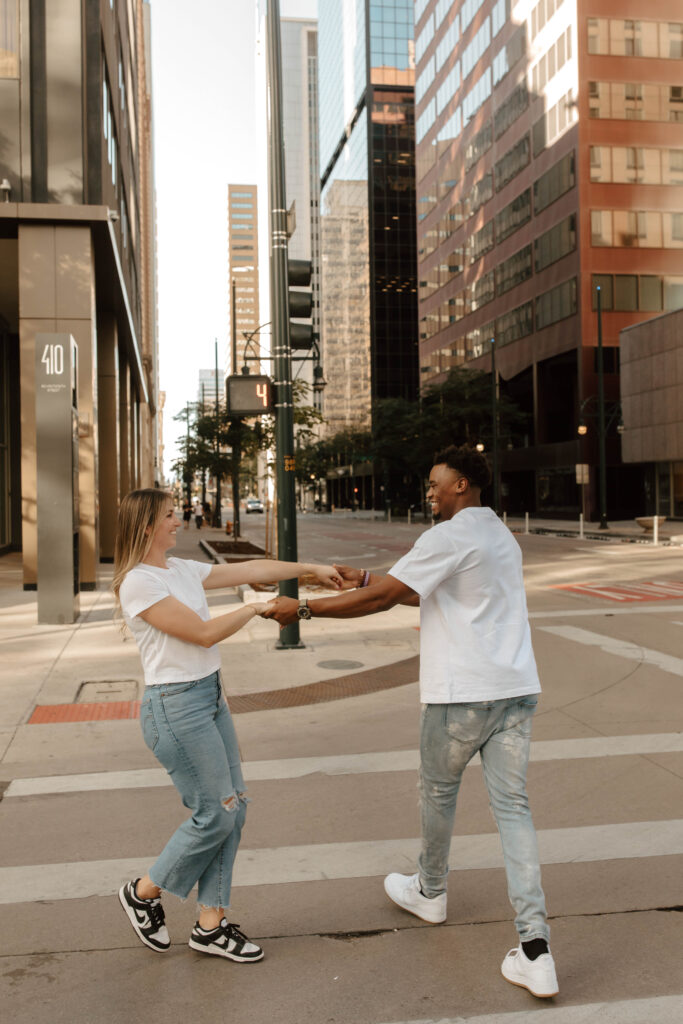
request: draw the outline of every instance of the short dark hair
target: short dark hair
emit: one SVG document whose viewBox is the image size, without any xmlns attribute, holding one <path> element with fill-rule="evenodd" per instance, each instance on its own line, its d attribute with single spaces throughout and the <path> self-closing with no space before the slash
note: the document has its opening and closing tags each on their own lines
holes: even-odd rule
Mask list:
<svg viewBox="0 0 683 1024">
<path fill-rule="evenodd" d="M 483 489 L 491 482 L 492 476 L 488 462 L 484 455 L 472 448 L 466 445 L 459 446 L 451 445 L 436 455 L 434 459 L 434 465 L 446 465 L 467 479 L 472 486 Z"/>
</svg>

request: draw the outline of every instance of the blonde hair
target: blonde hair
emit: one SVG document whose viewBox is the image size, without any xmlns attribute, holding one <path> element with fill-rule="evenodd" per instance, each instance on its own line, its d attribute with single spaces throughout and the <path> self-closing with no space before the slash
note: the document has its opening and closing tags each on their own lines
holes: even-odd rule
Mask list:
<svg viewBox="0 0 683 1024">
<path fill-rule="evenodd" d="M 127 573 L 145 559 L 150 549 L 155 531 L 167 508 L 169 500 L 173 501 L 172 494 L 154 487 L 130 491 L 122 500 L 119 511 L 114 557 L 114 573 L 112 587 L 118 607 L 120 587 Z"/>
</svg>

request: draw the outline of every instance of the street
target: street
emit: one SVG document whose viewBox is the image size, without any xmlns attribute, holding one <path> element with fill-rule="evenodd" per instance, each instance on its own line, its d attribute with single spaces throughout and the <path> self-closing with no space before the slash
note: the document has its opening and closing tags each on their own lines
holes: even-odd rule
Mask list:
<svg viewBox="0 0 683 1024">
<path fill-rule="evenodd" d="M 381 886 L 386 872 L 413 872 L 420 837 L 416 782 L 419 703 L 417 682 L 419 610 L 406 607 L 359 620 L 316 620 L 301 625 L 305 651 L 276 651 L 276 625 L 256 619 L 222 645 L 223 674 L 240 740 L 251 802 L 237 863 L 231 918 L 265 948 L 264 962 L 244 966 L 198 955 L 186 948 L 196 909 L 193 899 L 164 898 L 172 948 L 156 955 L 137 941 L 114 896 L 121 882 L 144 872 L 185 814 L 175 791 L 142 740 L 135 715 L 142 677 L 137 652 L 112 621 L 111 566 L 103 566 L 100 590 L 82 596 L 82 620 L 75 626 L 36 626 L 34 594 L 21 592 L 18 556 L 0 557 L 0 641 L 5 669 L 0 687 L 0 1003 L 7 1024 L 118 1024 L 159 1019 L 169 1024 L 249 1021 L 255 1024 L 408 1024 L 418 1022 L 505 1024 L 590 1022 L 672 1024 L 683 1019 L 681 940 L 683 832 L 683 548 L 520 534 L 532 631 L 543 691 L 534 727 L 528 790 L 538 832 L 560 994 L 545 1003 L 500 977 L 502 956 L 516 944 L 499 843 L 478 763 L 468 767 L 461 788 L 452 850 L 447 922 L 429 926 L 389 903 Z M 428 526 L 307 514 L 298 518 L 300 560 L 331 560 L 385 572 Z M 219 532 L 196 529 L 178 532 L 178 554 L 207 561 L 197 540 Z M 243 534 L 257 544 L 264 537 L 264 516 L 243 516 Z M 237 606 L 237 594 L 211 595 L 212 614 Z"/>
</svg>

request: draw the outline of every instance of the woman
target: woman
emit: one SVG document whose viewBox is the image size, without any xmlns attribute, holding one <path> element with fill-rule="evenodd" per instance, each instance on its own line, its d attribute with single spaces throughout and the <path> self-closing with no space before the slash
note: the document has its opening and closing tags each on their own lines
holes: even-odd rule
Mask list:
<svg viewBox="0 0 683 1024">
<path fill-rule="evenodd" d="M 143 489 L 130 492 L 121 503 L 116 541 L 113 591 L 140 651 L 146 685 L 141 707 L 143 739 L 169 774 L 192 816 L 177 829 L 148 873 L 123 885 L 119 893 L 120 902 L 141 942 L 162 952 L 171 946 L 160 898 L 162 890 L 184 898 L 198 882 L 199 916 L 189 940 L 190 948 L 244 963 L 262 959 L 262 949 L 226 920 L 234 862 L 247 809 L 237 740 L 229 710 L 221 689 L 219 642 L 233 634 L 263 610 L 266 604 L 250 604 L 211 620 L 204 591 L 243 584 L 281 581 L 311 571 L 322 583 L 340 589 L 342 579 L 333 567 L 261 559 L 221 566 L 166 556 L 176 543 L 177 518 L 171 496 L 157 489 Z"/>
</svg>

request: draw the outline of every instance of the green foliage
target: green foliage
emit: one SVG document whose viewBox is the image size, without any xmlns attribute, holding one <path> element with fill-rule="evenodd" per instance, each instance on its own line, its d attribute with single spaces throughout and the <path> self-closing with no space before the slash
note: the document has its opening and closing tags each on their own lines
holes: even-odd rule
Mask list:
<svg viewBox="0 0 683 1024">
<path fill-rule="evenodd" d="M 378 400 L 373 408 L 373 430 L 347 430 L 316 442 L 311 442 L 298 453 L 298 468 L 301 480 L 309 480 L 311 475 L 322 477 L 335 466 L 354 464 L 370 459 L 387 470 L 420 479 L 428 472 L 435 454 L 449 445 L 483 443 L 489 452 L 492 440 L 492 404 L 490 375 L 485 372 L 456 368 L 443 383 L 430 386 L 417 402 L 398 397 Z M 523 428 L 525 418 L 504 394 L 500 394 L 497 403 L 499 438 L 507 441 Z"/>
</svg>

